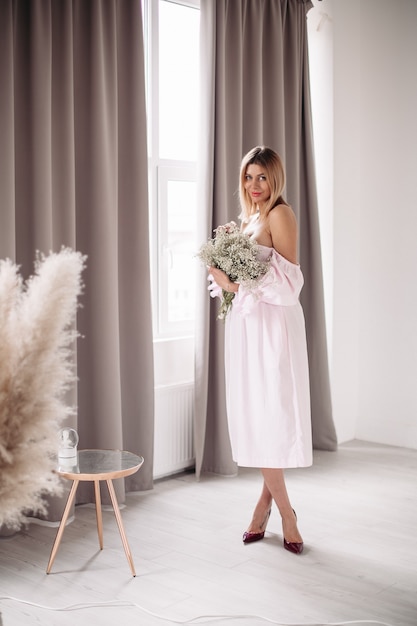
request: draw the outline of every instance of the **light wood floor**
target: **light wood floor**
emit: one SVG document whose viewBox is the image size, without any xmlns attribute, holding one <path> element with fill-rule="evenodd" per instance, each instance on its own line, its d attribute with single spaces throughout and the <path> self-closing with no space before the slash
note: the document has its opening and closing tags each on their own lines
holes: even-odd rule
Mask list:
<svg viewBox="0 0 417 626">
<path fill-rule="evenodd" d="M 245 469 L 233 478 L 206 476 L 198 483 L 192 473 L 158 482 L 152 492 L 128 495 L 122 515 L 137 571 L 136 579 L 131 576 L 112 510 L 103 512 L 104 550 L 99 552 L 94 510 L 91 505 L 76 508 L 75 520 L 66 528 L 51 574 L 47 576 L 45 571 L 56 529 L 31 524 L 26 531 L 0 541 L 0 597 L 9 596 L 48 607 L 62 608 L 78 604 L 95 605 L 81 610 L 55 611 L 7 599 L 0 599 L 2 626 L 121 625 L 148 626 L 181 623 L 203 615 L 224 616 L 192 622 L 227 626 L 259 626 L 267 624 L 321 624 L 372 620 L 396 626 L 417 626 L 417 451 L 355 441 L 341 446 L 336 453 L 316 452 L 313 468 L 287 471 L 287 483 L 305 543 L 305 552 L 299 556 L 283 550 L 279 514 L 273 510 L 264 541 L 245 546 L 241 540 L 260 490 L 261 480 L 258 471 Z"/>
</svg>

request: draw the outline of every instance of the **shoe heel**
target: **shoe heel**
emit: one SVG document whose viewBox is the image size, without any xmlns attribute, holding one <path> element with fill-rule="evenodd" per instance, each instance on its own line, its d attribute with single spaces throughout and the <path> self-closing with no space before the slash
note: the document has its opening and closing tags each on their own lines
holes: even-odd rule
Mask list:
<svg viewBox="0 0 417 626">
<path fill-rule="evenodd" d="M 283 543 L 283 547 L 287 550 L 295 554 L 301 554 L 303 551 L 304 546 L 303 542 L 288 542 L 284 536 Z M 296 520 L 297 520 L 297 516 L 295 511 L 296 510 L 292 509 Z"/>
<path fill-rule="evenodd" d="M 265 534 L 265 529 L 262 531 L 258 532 L 254 532 L 244 531 L 242 539 L 245 544 L 251 543 L 263 539 Z M 271 513 L 271 509 L 270 509 L 267 514 L 261 528 L 266 527 L 267 524 Z"/>
</svg>

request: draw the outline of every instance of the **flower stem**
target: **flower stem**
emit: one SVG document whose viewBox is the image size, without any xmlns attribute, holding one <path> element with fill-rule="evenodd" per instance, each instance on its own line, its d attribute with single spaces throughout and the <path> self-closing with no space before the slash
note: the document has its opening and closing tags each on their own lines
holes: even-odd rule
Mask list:
<svg viewBox="0 0 417 626">
<path fill-rule="evenodd" d="M 231 308 L 233 299 L 235 296 L 235 292 L 229 292 L 223 289 L 222 290 L 222 297 L 218 315 L 217 318 L 220 319 L 225 319 L 228 313 Z"/>
</svg>

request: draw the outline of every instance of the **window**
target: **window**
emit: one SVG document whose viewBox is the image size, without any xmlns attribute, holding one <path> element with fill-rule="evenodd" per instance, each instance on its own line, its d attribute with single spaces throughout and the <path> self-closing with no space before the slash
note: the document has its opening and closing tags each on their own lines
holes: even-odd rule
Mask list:
<svg viewBox="0 0 417 626">
<path fill-rule="evenodd" d="M 196 190 L 196 169 L 198 134 L 199 90 L 199 0 L 143 0 L 145 37 L 145 47 L 147 58 L 147 91 L 151 250 L 154 335 L 159 338 L 193 334 L 195 267 L 194 257 L 198 248 L 195 235 L 197 205 Z"/>
</svg>

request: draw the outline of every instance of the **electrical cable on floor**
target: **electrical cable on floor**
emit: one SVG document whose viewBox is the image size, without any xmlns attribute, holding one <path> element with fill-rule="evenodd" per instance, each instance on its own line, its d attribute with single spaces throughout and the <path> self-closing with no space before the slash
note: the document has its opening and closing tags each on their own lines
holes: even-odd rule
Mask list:
<svg viewBox="0 0 417 626">
<path fill-rule="evenodd" d="M 240 619 L 256 619 L 265 621 L 276 626 L 350 626 L 367 624 L 377 626 L 393 626 L 395 625 L 375 620 L 359 620 L 335 622 L 321 622 L 307 623 L 303 622 L 289 623 L 279 622 L 261 615 L 241 614 L 235 614 L 203 615 L 184 620 L 177 620 L 159 615 L 145 608 L 140 605 L 130 601 L 117 600 L 111 601 L 69 605 L 64 607 L 51 607 L 35 603 L 22 599 L 10 596 L 0 596 L 0 600 L 9 600 L 42 609 L 57 612 L 73 611 L 91 608 L 110 607 L 134 607 L 160 620 L 174 624 L 192 624 L 202 620 L 211 620 L 209 621 Z"/>
</svg>

